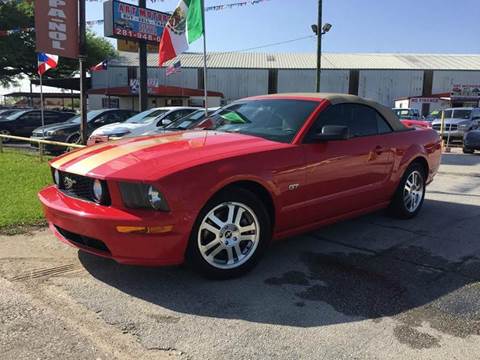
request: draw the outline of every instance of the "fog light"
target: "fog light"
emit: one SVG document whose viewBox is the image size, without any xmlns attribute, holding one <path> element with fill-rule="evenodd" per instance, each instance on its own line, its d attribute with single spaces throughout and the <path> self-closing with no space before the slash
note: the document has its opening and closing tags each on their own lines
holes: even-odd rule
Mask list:
<svg viewBox="0 0 480 360">
<path fill-rule="evenodd" d="M 54 171 L 54 181 L 57 186 L 59 186 L 60 182 L 60 174 L 58 170 L 56 168 Z"/>
<path fill-rule="evenodd" d="M 93 194 L 94 200 L 98 203 L 100 203 L 102 201 L 103 195 L 103 189 L 101 181 L 97 179 L 98 180 L 94 180 L 93 185 Z"/>
</svg>

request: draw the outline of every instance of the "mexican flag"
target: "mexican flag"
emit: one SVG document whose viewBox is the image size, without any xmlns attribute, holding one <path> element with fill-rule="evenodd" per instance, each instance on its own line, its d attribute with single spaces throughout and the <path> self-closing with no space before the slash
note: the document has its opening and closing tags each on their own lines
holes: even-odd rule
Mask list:
<svg viewBox="0 0 480 360">
<path fill-rule="evenodd" d="M 203 26 L 203 11 L 202 0 L 180 0 L 174 12 L 171 16 L 163 32 L 159 48 L 159 66 L 161 66 L 167 61 L 174 58 L 188 49 L 189 44 L 201 37 L 204 31 Z"/>
</svg>

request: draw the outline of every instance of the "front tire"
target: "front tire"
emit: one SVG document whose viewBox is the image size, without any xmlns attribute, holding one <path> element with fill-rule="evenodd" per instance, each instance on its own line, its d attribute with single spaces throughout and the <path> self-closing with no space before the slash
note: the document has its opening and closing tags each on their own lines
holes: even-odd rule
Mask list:
<svg viewBox="0 0 480 360">
<path fill-rule="evenodd" d="M 390 206 L 390 212 L 395 216 L 404 219 L 409 219 L 415 217 L 420 211 L 424 201 L 426 185 L 426 176 L 424 168 L 417 162 L 415 162 L 409 166 L 405 172 L 401 180 Z"/>
<path fill-rule="evenodd" d="M 209 278 L 226 279 L 240 276 L 252 269 L 259 261 L 271 239 L 271 221 L 264 205 L 252 192 L 239 188 L 232 188 L 217 195 L 207 203 L 198 216 L 192 230 L 187 251 L 187 261 L 204 275 Z"/>
<path fill-rule="evenodd" d="M 66 142 L 68 143 L 75 144 L 80 144 L 81 142 L 81 138 L 80 134 L 76 133 L 74 134 L 73 134 L 68 138 Z M 68 152 L 75 150 L 77 149 L 74 147 L 66 147 L 65 151 Z"/>
<path fill-rule="evenodd" d="M 11 136 L 9 135 L 11 135 L 10 131 L 6 130 L 0 130 L 0 134 L 5 135 Z M 8 138 L 2 138 L 2 142 L 5 144 L 10 142 L 12 140 Z"/>
</svg>

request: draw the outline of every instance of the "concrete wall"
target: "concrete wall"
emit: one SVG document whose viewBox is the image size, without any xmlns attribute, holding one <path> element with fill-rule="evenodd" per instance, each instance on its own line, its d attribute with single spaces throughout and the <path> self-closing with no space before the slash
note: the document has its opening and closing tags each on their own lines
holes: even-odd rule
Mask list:
<svg viewBox="0 0 480 360">
<path fill-rule="evenodd" d="M 418 96 L 422 95 L 423 81 L 423 71 L 397 70 L 361 70 L 359 77 L 359 96 L 369 98 L 389 107 L 393 107 L 395 99 L 402 97 L 413 96 Z"/>
<path fill-rule="evenodd" d="M 293 92 L 311 92 L 316 90 L 316 70 L 278 70 L 278 76 L 277 93 Z M 348 93 L 349 81 L 349 70 L 323 70 L 321 73 L 321 92 L 329 92 Z"/>
</svg>

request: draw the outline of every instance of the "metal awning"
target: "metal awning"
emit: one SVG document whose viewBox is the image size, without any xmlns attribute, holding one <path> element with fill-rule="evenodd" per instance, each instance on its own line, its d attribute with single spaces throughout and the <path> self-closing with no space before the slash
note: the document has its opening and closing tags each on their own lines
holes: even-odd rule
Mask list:
<svg viewBox="0 0 480 360">
<path fill-rule="evenodd" d="M 80 91 L 80 79 L 78 78 L 51 79 L 47 78 L 43 78 L 42 81 L 44 86 L 47 86 L 59 88 L 71 90 L 75 90 Z M 91 78 L 87 78 L 86 83 L 87 89 L 91 89 Z M 41 85 L 38 79 L 31 80 L 32 84 Z"/>
</svg>

